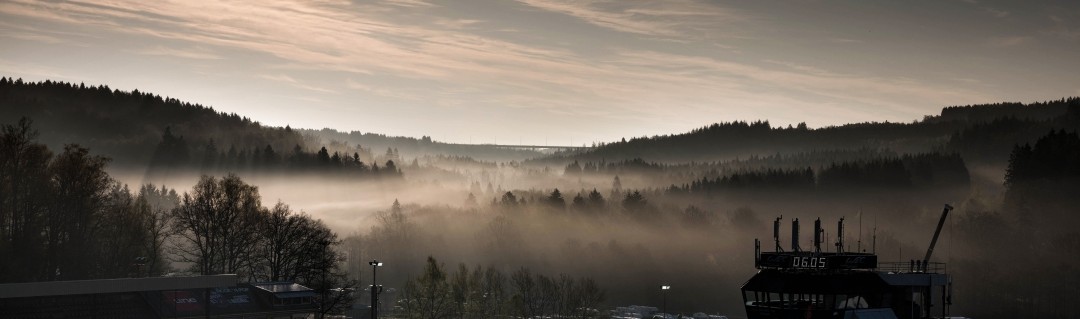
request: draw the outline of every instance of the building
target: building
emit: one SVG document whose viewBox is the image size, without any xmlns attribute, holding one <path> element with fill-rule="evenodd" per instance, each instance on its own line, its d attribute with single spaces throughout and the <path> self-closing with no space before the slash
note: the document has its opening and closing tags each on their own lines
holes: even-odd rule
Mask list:
<svg viewBox="0 0 1080 319">
<path fill-rule="evenodd" d="M 289 282 L 239 284 L 236 274 L 204 276 L 133 278 L 0 284 L 0 312 L 7 318 L 303 318 L 318 311 L 316 291 L 298 284 Z"/>
</svg>

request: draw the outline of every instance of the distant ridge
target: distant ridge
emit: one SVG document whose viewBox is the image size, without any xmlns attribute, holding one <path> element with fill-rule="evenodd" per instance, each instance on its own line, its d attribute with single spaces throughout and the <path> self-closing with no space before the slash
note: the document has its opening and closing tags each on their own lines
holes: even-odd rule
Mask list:
<svg viewBox="0 0 1080 319">
<path fill-rule="evenodd" d="M 1032 142 L 1052 129 L 1075 129 L 1080 126 L 1080 97 L 1071 97 L 1057 100 L 1027 104 L 1017 103 L 1003 103 L 945 107 L 940 114 L 909 123 L 873 122 L 857 123 L 813 129 L 808 128 L 803 124 L 785 127 L 774 127 L 767 121 L 715 123 L 686 133 L 633 138 L 599 145 L 594 149 L 576 154 L 555 155 L 547 160 L 613 161 L 637 158 L 659 162 L 707 162 L 763 155 L 804 153 L 825 150 L 881 149 L 898 153 L 914 153 L 936 151 L 958 152 L 977 162 L 984 161 L 1000 164 L 1007 156 L 1013 145 Z"/>
<path fill-rule="evenodd" d="M 29 82 L 3 77 L 0 81 L 0 119 L 6 123 L 13 123 L 23 116 L 34 120 L 34 126 L 40 133 L 40 141 L 54 149 L 62 149 L 63 144 L 78 143 L 100 154 L 110 157 L 119 164 L 144 164 L 149 162 L 167 129 L 193 147 L 200 148 L 212 141 L 224 149 L 233 146 L 240 148 L 271 145 L 277 149 L 291 149 L 297 145 L 306 146 L 303 136 L 290 128 L 270 127 L 235 113 L 219 112 L 210 107 L 136 90 L 129 92 L 112 89 L 105 85 L 94 86 L 54 81 Z"/>
<path fill-rule="evenodd" d="M 1013 145 L 1031 142 L 1051 129 L 1074 129 L 1080 126 L 1080 98 L 1074 97 L 1027 104 L 1013 102 L 944 107 L 939 115 L 928 115 L 922 120 L 909 123 L 867 122 L 812 129 L 805 126 L 774 127 L 767 121 L 714 123 L 685 133 L 632 138 L 614 142 L 597 144 L 592 148 L 547 156 L 534 150 L 437 142 L 428 137 L 414 138 L 353 131 L 298 129 L 267 126 L 235 113 L 219 112 L 210 107 L 144 92 L 114 90 L 105 85 L 92 86 L 47 80 L 34 83 L 2 76 L 0 80 L 0 119 L 10 124 L 24 116 L 31 118 L 41 133 L 40 141 L 57 150 L 67 143 L 78 143 L 121 164 L 145 164 L 152 160 L 168 129 L 171 135 L 190 146 L 192 158 L 209 148 L 251 150 L 269 147 L 279 153 L 299 149 L 314 153 L 324 146 L 330 153 L 361 154 L 361 159 L 380 162 L 392 158 L 401 159 L 440 155 L 465 156 L 485 160 L 507 161 L 542 158 L 539 162 L 581 160 L 591 161 L 641 159 L 658 162 L 716 161 L 761 155 L 790 154 L 827 150 L 879 149 L 903 154 L 933 151 L 959 152 L 971 161 L 983 160 L 1000 165 Z"/>
</svg>

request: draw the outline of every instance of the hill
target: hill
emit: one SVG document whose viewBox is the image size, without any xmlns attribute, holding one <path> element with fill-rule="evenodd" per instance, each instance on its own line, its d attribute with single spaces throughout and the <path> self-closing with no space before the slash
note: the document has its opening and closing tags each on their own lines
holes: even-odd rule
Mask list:
<svg viewBox="0 0 1080 319">
<path fill-rule="evenodd" d="M 633 138 L 611 143 L 602 144 L 591 150 L 575 154 L 556 155 L 546 159 L 554 161 L 597 161 L 639 158 L 649 161 L 664 162 L 707 162 L 732 160 L 770 154 L 801 154 L 827 150 L 878 149 L 902 154 L 941 151 L 961 153 L 969 162 L 998 165 L 1003 165 L 1014 145 L 1029 143 L 1053 129 L 1074 129 L 1080 126 L 1080 98 L 1072 98 L 1028 104 L 1008 103 L 946 107 L 938 116 L 928 116 L 922 120 L 909 123 L 869 122 L 812 129 L 805 126 L 774 127 L 767 121 L 717 123 L 680 134 Z"/>
<path fill-rule="evenodd" d="M 304 136 L 290 128 L 269 127 L 234 113 L 219 112 L 210 107 L 136 90 L 129 92 L 112 89 L 104 85 L 95 86 L 51 81 L 25 82 L 4 77 L 0 82 L 0 116 L 6 123 L 12 123 L 22 117 L 33 119 L 35 128 L 40 131 L 40 141 L 52 149 L 62 149 L 65 143 L 78 143 L 112 159 L 117 165 L 146 164 L 153 159 L 159 146 L 171 136 L 189 148 L 186 157 L 198 158 L 211 142 L 223 149 L 233 148 L 241 149 L 264 148 L 268 145 L 277 150 L 290 150 L 297 146 L 305 147 Z"/>
</svg>

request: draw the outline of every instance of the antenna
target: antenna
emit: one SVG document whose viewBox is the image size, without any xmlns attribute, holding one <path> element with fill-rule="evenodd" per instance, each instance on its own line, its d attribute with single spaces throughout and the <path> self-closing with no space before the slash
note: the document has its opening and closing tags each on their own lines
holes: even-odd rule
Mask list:
<svg viewBox="0 0 1080 319">
<path fill-rule="evenodd" d="M 863 228 L 862 221 L 862 213 L 861 208 L 858 213 L 859 221 L 859 238 L 857 242 L 857 252 L 863 252 L 861 246 Z"/>
<path fill-rule="evenodd" d="M 816 254 L 821 252 L 821 248 L 822 238 L 821 240 L 822 232 L 821 221 L 819 217 L 814 223 L 814 233 L 813 242 Z"/>
<path fill-rule="evenodd" d="M 798 218 L 793 219 L 792 232 L 792 236 L 791 240 L 792 246 L 792 251 L 796 252 L 801 251 L 801 250 L 798 243 L 799 233 L 799 222 Z"/>
<path fill-rule="evenodd" d="M 755 263 L 755 268 L 758 268 L 760 263 L 761 244 L 759 239 L 755 238 L 755 259 L 754 257 Z"/>
<path fill-rule="evenodd" d="M 782 215 L 779 215 L 774 222 L 774 228 L 773 226 L 774 234 L 775 248 L 776 252 L 782 252 L 783 250 L 780 243 L 780 224 L 782 219 Z"/>
<path fill-rule="evenodd" d="M 877 217 L 875 214 L 873 232 L 872 253 L 876 254 L 876 239 L 877 221 Z"/>
<path fill-rule="evenodd" d="M 845 218 L 841 217 L 838 222 L 837 240 L 836 245 L 838 254 L 843 252 L 843 225 L 844 219 Z"/>
</svg>

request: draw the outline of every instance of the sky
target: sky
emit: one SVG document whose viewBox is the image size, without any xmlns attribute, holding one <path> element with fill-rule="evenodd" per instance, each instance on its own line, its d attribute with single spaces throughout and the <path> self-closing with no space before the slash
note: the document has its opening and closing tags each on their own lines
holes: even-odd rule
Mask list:
<svg viewBox="0 0 1080 319">
<path fill-rule="evenodd" d="M 775 126 L 806 122 L 811 128 L 867 121 L 911 122 L 947 106 L 1007 101 L 1032 102 L 1080 95 L 1080 1 L 879 0 L 703 1 L 681 0 L 636 1 L 626 0 L 398 0 L 128 1 L 4 0 L 0 2 L 0 75 L 34 81 L 49 79 L 155 93 L 245 116 L 268 125 L 332 129 L 431 138 L 445 142 L 554 145 L 577 145 L 633 137 L 680 133 L 716 122 L 767 120 Z"/>
</svg>

